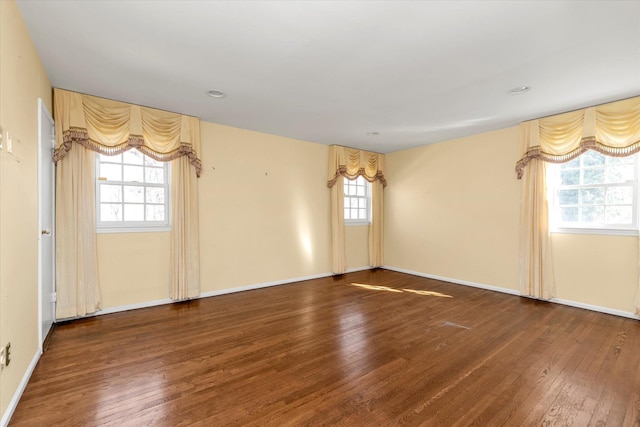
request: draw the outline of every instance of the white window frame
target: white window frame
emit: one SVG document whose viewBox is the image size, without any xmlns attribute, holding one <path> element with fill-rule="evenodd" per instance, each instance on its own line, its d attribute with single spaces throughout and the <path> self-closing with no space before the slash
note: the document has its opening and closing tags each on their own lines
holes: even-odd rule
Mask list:
<svg viewBox="0 0 640 427">
<path fill-rule="evenodd" d="M 369 225 L 371 222 L 371 196 L 372 188 L 371 183 L 361 176 L 359 176 L 353 180 L 348 180 L 345 176 L 344 181 L 344 186 L 347 186 L 348 181 L 354 181 L 359 180 L 364 181 L 365 196 L 360 196 L 348 195 L 346 191 L 344 193 L 345 204 L 344 209 L 345 213 L 342 214 L 345 215 L 344 220 L 345 225 Z M 347 219 L 345 214 L 347 209 L 350 209 L 346 205 L 346 199 L 351 199 L 349 198 L 366 199 L 366 207 L 367 219 Z"/>
<path fill-rule="evenodd" d="M 134 181 L 120 181 L 108 180 L 100 176 L 100 154 L 96 152 L 96 163 L 95 172 L 96 176 L 95 191 L 95 207 L 96 229 L 96 233 L 118 233 L 141 232 L 165 232 L 170 231 L 171 217 L 171 207 L 170 162 L 161 162 L 163 169 L 163 184 L 157 184 Z M 165 221 L 101 221 L 100 214 L 100 190 L 102 184 L 109 185 L 121 185 L 119 186 L 132 185 L 145 187 L 160 187 L 165 189 L 164 207 L 165 211 Z M 121 162 L 120 165 L 127 165 L 128 163 Z M 143 207 L 147 204 L 145 200 Z M 121 202 L 124 207 L 125 202 Z M 138 163 L 134 166 L 140 166 Z M 143 164 L 143 168 L 147 166 Z"/>
<path fill-rule="evenodd" d="M 559 186 L 560 178 L 561 164 L 547 164 L 547 179 L 550 232 L 555 233 L 586 234 L 611 235 L 638 236 L 639 216 L 638 180 L 640 179 L 640 167 L 639 154 L 633 155 L 634 165 L 634 179 L 623 183 L 582 184 L 567 186 Z M 579 223 L 575 225 L 566 224 L 562 224 L 559 218 L 558 199 L 558 189 L 605 188 L 624 186 L 629 186 L 631 184 L 633 190 L 632 217 L 632 224 L 603 224 L 591 225 L 587 223 Z"/>
</svg>

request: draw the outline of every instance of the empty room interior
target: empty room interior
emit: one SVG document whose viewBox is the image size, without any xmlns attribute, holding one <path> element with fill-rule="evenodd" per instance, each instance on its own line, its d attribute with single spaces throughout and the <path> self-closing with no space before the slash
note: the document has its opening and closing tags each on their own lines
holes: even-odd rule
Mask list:
<svg viewBox="0 0 640 427">
<path fill-rule="evenodd" d="M 334 1 L 0 1 L 0 6 L 0 412 L 3 426 L 184 425 L 290 426 L 507 425 L 640 426 L 640 191 L 640 1 Z"/>
</svg>

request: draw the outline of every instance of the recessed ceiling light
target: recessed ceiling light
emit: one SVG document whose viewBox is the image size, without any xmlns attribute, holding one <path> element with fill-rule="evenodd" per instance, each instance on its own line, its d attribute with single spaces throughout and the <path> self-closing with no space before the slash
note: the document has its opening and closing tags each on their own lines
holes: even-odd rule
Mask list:
<svg viewBox="0 0 640 427">
<path fill-rule="evenodd" d="M 365 134 L 368 136 L 377 136 L 381 134 L 377 131 L 370 131 Z"/>
<path fill-rule="evenodd" d="M 529 91 L 531 87 L 527 86 L 519 86 L 508 91 L 506 92 L 510 95 L 516 95 L 524 93 Z"/>
<path fill-rule="evenodd" d="M 207 95 L 214 98 L 221 98 L 225 97 L 225 93 L 219 90 L 209 90 L 208 92 L 207 90 Z"/>
</svg>

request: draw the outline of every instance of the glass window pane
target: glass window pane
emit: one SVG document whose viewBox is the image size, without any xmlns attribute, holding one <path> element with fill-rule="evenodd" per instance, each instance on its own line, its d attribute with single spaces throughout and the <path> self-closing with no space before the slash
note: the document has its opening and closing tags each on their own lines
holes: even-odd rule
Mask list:
<svg viewBox="0 0 640 427">
<path fill-rule="evenodd" d="M 344 211 L 345 211 L 344 216 L 345 219 L 350 219 L 350 210 L 349 208 L 345 208 Z"/>
<path fill-rule="evenodd" d="M 147 167 L 145 170 L 145 182 L 149 183 L 160 184 L 164 183 L 164 172 L 162 168 Z"/>
<path fill-rule="evenodd" d="M 164 205 L 146 205 L 146 220 L 149 221 L 164 221 Z"/>
<path fill-rule="evenodd" d="M 605 224 L 616 224 L 620 225 L 633 223 L 632 218 L 633 210 L 631 206 L 607 206 L 605 213 Z"/>
<path fill-rule="evenodd" d="M 358 198 L 354 198 L 356 197 L 352 198 L 351 197 L 350 203 L 350 207 L 355 208 L 356 208 L 360 205 L 358 205 L 359 201 Z"/>
<path fill-rule="evenodd" d="M 122 204 L 100 204 L 100 221 L 122 221 Z"/>
<path fill-rule="evenodd" d="M 350 214 L 352 219 L 357 219 L 358 217 L 358 209 L 356 208 L 352 208 Z"/>
<path fill-rule="evenodd" d="M 580 159 L 579 157 L 569 162 L 560 164 L 560 169 L 572 169 L 579 168 L 580 166 Z"/>
<path fill-rule="evenodd" d="M 143 182 L 143 166 L 136 166 L 124 165 L 124 172 L 123 176 L 125 181 L 134 182 Z"/>
<path fill-rule="evenodd" d="M 129 203 L 144 203 L 144 187 L 140 186 L 124 186 L 124 202 Z"/>
<path fill-rule="evenodd" d="M 162 162 L 157 161 L 148 156 L 145 155 L 144 158 L 144 164 L 147 166 L 156 166 L 161 167 L 163 166 Z"/>
<path fill-rule="evenodd" d="M 564 190 L 558 190 L 558 203 L 561 205 L 570 205 L 572 204 L 577 205 L 579 201 L 579 189 L 566 189 Z"/>
<path fill-rule="evenodd" d="M 358 186 L 357 189 L 357 195 L 362 197 L 366 196 L 366 187 L 364 186 Z"/>
<path fill-rule="evenodd" d="M 123 158 L 123 163 L 128 164 L 142 165 L 143 163 L 143 159 L 144 155 L 136 149 L 132 149 L 127 151 L 122 154 Z"/>
<path fill-rule="evenodd" d="M 634 155 L 630 156 L 624 157 L 617 157 L 605 156 L 606 164 L 609 165 L 629 164 L 633 164 L 634 162 Z"/>
<path fill-rule="evenodd" d="M 595 224 L 604 222 L 604 206 L 591 206 L 589 207 L 585 207 L 581 208 L 580 217 L 580 221 L 586 223 Z"/>
<path fill-rule="evenodd" d="M 163 187 L 147 187 L 146 192 L 145 203 L 158 203 L 163 204 L 165 201 L 164 193 L 165 191 Z"/>
<path fill-rule="evenodd" d="M 106 178 L 106 180 L 115 181 L 122 181 L 122 165 L 117 164 L 102 163 L 104 164 L 100 164 L 99 177 L 102 178 Z"/>
<path fill-rule="evenodd" d="M 604 200 L 605 189 L 601 187 L 596 188 L 582 188 L 580 192 L 581 192 L 581 203 L 586 205 L 603 204 Z"/>
<path fill-rule="evenodd" d="M 122 186 L 118 185 L 107 185 L 103 184 L 99 186 L 100 190 L 100 202 L 122 202 Z"/>
<path fill-rule="evenodd" d="M 99 154 L 99 161 L 101 162 L 120 163 L 122 162 L 122 155 L 120 154 L 109 156 L 103 154 Z"/>
<path fill-rule="evenodd" d="M 620 187 L 609 187 L 606 192 L 606 204 L 626 204 L 631 205 L 633 202 L 633 187 L 622 186 Z"/>
<path fill-rule="evenodd" d="M 367 214 L 366 209 L 359 209 L 359 219 L 366 220 L 367 218 Z"/>
<path fill-rule="evenodd" d="M 357 186 L 353 185 L 349 185 L 349 195 L 357 195 Z"/>
<path fill-rule="evenodd" d="M 358 207 L 362 209 L 366 209 L 366 202 L 367 202 L 366 198 L 360 198 L 358 201 Z"/>
<path fill-rule="evenodd" d="M 634 165 L 612 165 L 606 169 L 605 177 L 606 183 L 622 183 L 634 180 Z"/>
<path fill-rule="evenodd" d="M 582 158 L 582 167 L 586 167 L 598 165 L 604 165 L 605 161 L 605 156 L 599 152 L 589 150 L 581 156 Z"/>
<path fill-rule="evenodd" d="M 589 169 L 583 169 L 583 184 L 595 184 L 604 183 L 604 168 L 593 168 Z"/>
<path fill-rule="evenodd" d="M 565 223 L 573 223 L 578 222 L 578 216 L 579 208 L 575 207 L 571 207 L 569 208 L 562 208 L 560 209 L 560 213 L 561 221 Z"/>
<path fill-rule="evenodd" d="M 560 176 L 561 185 L 575 185 L 579 184 L 580 178 L 580 170 L 565 170 L 561 171 Z"/>
<path fill-rule="evenodd" d="M 144 221 L 144 205 L 140 204 L 124 204 L 124 221 Z"/>
</svg>

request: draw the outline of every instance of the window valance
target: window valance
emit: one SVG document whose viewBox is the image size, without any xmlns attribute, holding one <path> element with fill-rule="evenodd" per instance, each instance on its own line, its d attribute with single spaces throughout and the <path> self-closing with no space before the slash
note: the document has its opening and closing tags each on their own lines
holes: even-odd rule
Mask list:
<svg viewBox="0 0 640 427">
<path fill-rule="evenodd" d="M 624 157 L 640 151 L 640 96 L 580 110 L 521 123 L 521 136 L 524 148 L 524 156 L 516 163 L 516 172 L 519 180 L 522 176 L 524 167 L 533 159 L 539 159 L 543 161 L 555 163 L 562 163 L 572 160 L 588 150 L 594 150 L 610 156 Z"/>
<path fill-rule="evenodd" d="M 75 143 L 102 154 L 113 155 L 135 148 L 157 161 L 165 162 L 184 156 L 188 157 L 190 164 L 194 166 L 198 177 L 201 171 L 201 161 L 198 156 L 200 149 L 199 122 L 198 118 L 82 94 L 59 89 L 54 89 L 54 96 L 56 119 L 56 147 L 53 159 L 56 164 L 63 159 Z"/>
<path fill-rule="evenodd" d="M 338 176 L 343 176 L 349 179 L 354 179 L 362 175 L 368 182 L 373 182 L 378 180 L 386 187 L 386 181 L 384 176 L 385 162 L 385 155 L 336 145 L 330 146 L 328 181 L 327 186 L 330 188 L 334 186 L 337 180 Z"/>
</svg>

